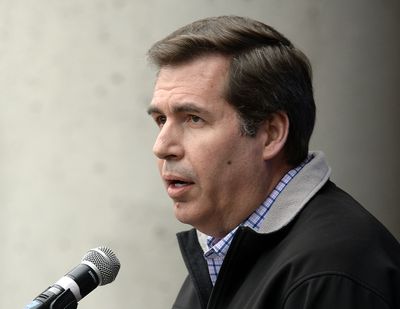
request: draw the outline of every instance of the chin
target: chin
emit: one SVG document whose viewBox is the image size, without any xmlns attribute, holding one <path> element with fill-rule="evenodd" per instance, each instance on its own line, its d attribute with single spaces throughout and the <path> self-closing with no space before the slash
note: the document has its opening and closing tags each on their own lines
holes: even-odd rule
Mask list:
<svg viewBox="0 0 400 309">
<path fill-rule="evenodd" d="M 196 222 L 198 222 L 199 217 L 200 213 L 194 213 L 191 208 L 194 206 L 187 203 L 181 202 L 174 202 L 174 212 L 176 219 L 182 223 L 191 225 L 194 227 L 196 226 Z"/>
<path fill-rule="evenodd" d="M 174 202 L 174 214 L 177 220 L 181 222 L 181 223 L 190 224 L 191 221 L 190 218 L 191 217 L 188 213 L 187 209 L 183 209 L 185 208 L 185 204 L 184 206 L 183 203 L 179 202 Z"/>
</svg>

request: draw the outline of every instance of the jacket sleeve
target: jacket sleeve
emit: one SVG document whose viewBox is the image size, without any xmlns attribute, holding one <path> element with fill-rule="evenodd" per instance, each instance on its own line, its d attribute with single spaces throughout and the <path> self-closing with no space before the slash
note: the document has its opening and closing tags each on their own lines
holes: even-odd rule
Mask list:
<svg viewBox="0 0 400 309">
<path fill-rule="evenodd" d="M 352 309 L 356 308 L 371 309 L 396 309 L 390 304 L 390 300 L 384 298 L 377 289 L 366 285 L 359 281 L 344 274 L 325 274 L 321 275 L 316 275 L 304 278 L 293 285 L 284 298 L 283 309 L 310 309 L 314 308 L 335 309 L 339 308 L 344 309 Z"/>
</svg>

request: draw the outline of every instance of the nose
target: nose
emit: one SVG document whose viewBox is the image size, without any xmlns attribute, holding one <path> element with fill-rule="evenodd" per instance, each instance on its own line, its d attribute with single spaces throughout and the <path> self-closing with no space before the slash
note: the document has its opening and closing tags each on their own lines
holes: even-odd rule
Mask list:
<svg viewBox="0 0 400 309">
<path fill-rule="evenodd" d="M 157 137 L 153 147 L 153 152 L 159 159 L 170 160 L 178 160 L 182 158 L 184 153 L 183 148 L 182 134 L 179 132 L 179 128 L 176 128 L 173 123 L 166 122 L 160 131 Z"/>
</svg>

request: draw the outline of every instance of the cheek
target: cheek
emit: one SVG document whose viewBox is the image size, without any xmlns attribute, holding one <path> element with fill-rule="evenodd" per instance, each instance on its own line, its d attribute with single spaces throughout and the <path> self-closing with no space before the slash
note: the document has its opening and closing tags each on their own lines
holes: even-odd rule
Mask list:
<svg viewBox="0 0 400 309">
<path fill-rule="evenodd" d="M 218 187 L 220 191 L 222 186 L 227 185 L 233 176 L 234 177 L 243 164 L 243 161 L 240 157 L 239 151 L 234 149 L 231 144 L 222 143 L 215 147 L 207 146 L 208 151 L 200 150 L 205 154 L 195 162 L 199 168 L 198 172 L 201 180 L 202 179 L 206 182 L 203 184 L 209 186 L 214 189 Z"/>
<path fill-rule="evenodd" d="M 220 159 L 216 159 L 216 165 L 214 166 L 218 173 L 215 177 L 223 178 L 227 181 L 232 181 L 234 180 L 240 183 L 242 178 L 243 181 L 247 181 L 249 177 L 261 167 L 263 161 L 262 158 L 262 150 L 254 140 L 250 142 L 243 140 L 238 140 L 232 144 L 225 144 L 222 152 L 218 153 Z"/>
</svg>

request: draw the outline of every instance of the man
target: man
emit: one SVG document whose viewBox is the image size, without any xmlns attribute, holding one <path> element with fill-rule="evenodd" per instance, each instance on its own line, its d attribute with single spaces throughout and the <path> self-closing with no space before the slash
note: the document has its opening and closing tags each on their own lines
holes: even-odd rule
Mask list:
<svg viewBox="0 0 400 309">
<path fill-rule="evenodd" d="M 310 65 L 305 55 L 297 49 L 283 36 L 272 28 L 254 20 L 232 16 L 203 19 L 181 28 L 157 43 L 149 51 L 149 58 L 159 69 L 153 98 L 148 111 L 160 129 L 153 150 L 158 159 L 159 169 L 168 194 L 173 201 L 175 216 L 182 222 L 192 225 L 194 229 L 178 234 L 179 244 L 189 273 L 172 308 L 393 308 L 400 308 L 400 246 L 393 236 L 358 203 L 329 180 L 330 170 L 321 152 L 308 152 L 308 145 L 315 121 L 315 107 L 312 89 Z"/>
</svg>

